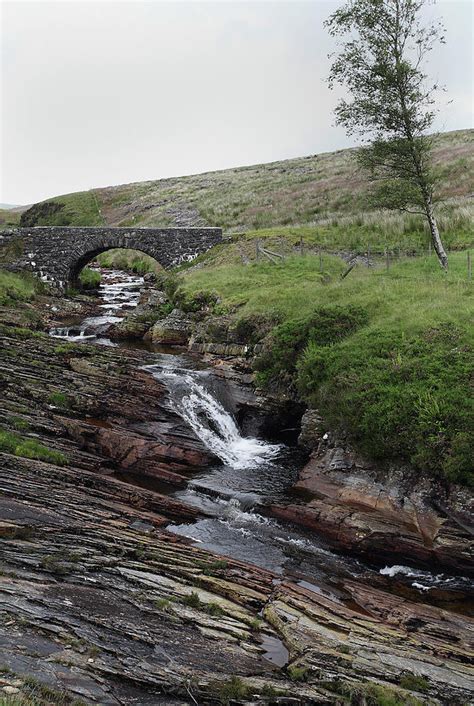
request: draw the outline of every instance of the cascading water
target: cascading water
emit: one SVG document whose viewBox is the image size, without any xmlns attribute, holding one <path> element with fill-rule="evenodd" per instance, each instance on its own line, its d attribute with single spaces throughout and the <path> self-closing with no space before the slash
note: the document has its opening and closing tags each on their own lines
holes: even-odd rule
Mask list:
<svg viewBox="0 0 474 706">
<path fill-rule="evenodd" d="M 67 340 L 75 343 L 88 342 L 94 342 L 106 345 L 117 345 L 104 335 L 110 326 L 121 321 L 121 316 L 116 315 L 127 309 L 132 309 L 136 307 L 140 298 L 140 291 L 144 282 L 143 277 L 116 270 L 101 271 L 101 282 L 99 288 L 99 295 L 103 302 L 99 308 L 104 310 L 103 315 L 89 317 L 73 325 L 52 328 L 49 332 L 50 336 Z"/>
<path fill-rule="evenodd" d="M 159 378 L 165 381 L 172 392 L 172 405 L 181 417 L 185 420 L 208 449 L 226 464 L 235 469 L 245 469 L 265 464 L 277 456 L 281 449 L 280 445 L 270 444 L 255 438 L 243 437 L 233 417 L 213 395 L 208 391 L 200 380 L 198 371 L 191 372 L 182 369 L 176 371 L 160 367 Z"/>
</svg>

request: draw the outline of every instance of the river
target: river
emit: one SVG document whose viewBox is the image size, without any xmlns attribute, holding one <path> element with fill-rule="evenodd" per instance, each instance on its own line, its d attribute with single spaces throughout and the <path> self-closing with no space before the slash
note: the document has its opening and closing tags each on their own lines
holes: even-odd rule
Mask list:
<svg viewBox="0 0 474 706">
<path fill-rule="evenodd" d="M 154 348 L 155 361 L 145 368 L 168 387 L 170 405 L 187 423 L 216 458 L 216 462 L 203 469 L 182 490 L 144 477 L 139 483 L 145 487 L 172 495 L 187 504 L 202 510 L 205 516 L 192 524 L 177 524 L 168 526 L 168 530 L 218 554 L 249 562 L 291 579 L 313 591 L 329 595 L 336 600 L 346 601 L 346 597 L 339 585 L 340 579 L 349 577 L 394 591 L 409 590 L 411 599 L 435 603 L 438 591 L 466 594 L 471 585 L 469 579 L 401 565 L 376 566 L 347 555 L 334 552 L 323 539 L 296 526 L 285 524 L 266 515 L 265 507 L 272 502 L 296 501 L 291 489 L 304 460 L 298 450 L 288 446 L 242 435 L 233 416 L 225 407 L 225 395 L 220 395 L 212 370 L 185 351 L 170 353 L 159 347 Z M 114 346 L 143 347 L 142 343 L 127 342 L 118 344 L 107 337 L 107 330 L 138 304 L 144 281 L 142 277 L 114 270 L 103 270 L 99 293 L 101 314 L 50 331 L 51 336 L 72 341 Z M 138 483 L 124 474 L 118 474 L 124 481 Z"/>
</svg>

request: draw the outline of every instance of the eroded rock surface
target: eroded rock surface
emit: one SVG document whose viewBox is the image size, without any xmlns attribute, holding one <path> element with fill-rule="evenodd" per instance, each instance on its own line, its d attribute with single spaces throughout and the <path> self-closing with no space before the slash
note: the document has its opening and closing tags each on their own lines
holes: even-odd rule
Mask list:
<svg viewBox="0 0 474 706">
<path fill-rule="evenodd" d="M 474 574 L 474 538 L 470 525 L 469 510 L 472 518 L 472 495 L 459 487 L 449 490 L 432 481 L 414 479 L 399 469 L 383 472 L 353 451 L 329 440 L 321 441 L 306 466 L 301 470 L 295 488 L 301 495 L 302 501 L 270 508 L 273 515 L 302 525 L 329 538 L 336 547 L 361 553 L 384 562 L 389 558 L 447 567 L 463 573 Z"/>
<path fill-rule="evenodd" d="M 2 428 L 66 456 L 65 465 L 0 453 L 0 551 L 1 555 L 0 600 L 2 607 L 0 663 L 12 671 L 4 673 L 0 687 L 29 693 L 33 678 L 63 693 L 63 704 L 79 698 L 83 703 L 113 705 L 241 702 L 312 704 L 343 704 L 342 692 L 363 695 L 376 688 L 389 695 L 394 687 L 402 704 L 408 692 L 398 690 L 402 674 L 416 675 L 423 686 L 420 703 L 466 704 L 474 693 L 471 668 L 473 622 L 461 614 L 416 602 L 346 578 L 339 597 L 309 590 L 261 568 L 207 553 L 166 531 L 167 523 L 193 521 L 198 511 L 161 493 L 126 484 L 114 476 L 120 470 L 182 484 L 194 470 L 212 461 L 200 442 L 170 408 L 163 385 L 140 367 L 151 360 L 147 353 L 67 344 L 26 332 L 2 336 L 0 419 Z M 281 668 L 267 658 L 276 651 L 288 663 Z M 337 473 L 344 473 L 344 459 L 337 457 Z"/>
</svg>

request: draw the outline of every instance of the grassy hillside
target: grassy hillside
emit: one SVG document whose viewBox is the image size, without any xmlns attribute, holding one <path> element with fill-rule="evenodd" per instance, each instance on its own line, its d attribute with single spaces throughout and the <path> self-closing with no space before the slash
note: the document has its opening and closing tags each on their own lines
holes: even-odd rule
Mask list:
<svg viewBox="0 0 474 706">
<path fill-rule="evenodd" d="M 265 351 L 256 362 L 259 383 L 265 387 L 291 390 L 322 413 L 329 427 L 343 429 L 357 446 L 377 460 L 395 459 L 408 462 L 422 473 L 434 474 L 465 483 L 473 483 L 474 423 L 472 391 L 474 363 L 474 288 L 467 278 L 466 253 L 452 253 L 449 274 L 442 273 L 434 257 L 406 258 L 393 262 L 388 272 L 382 263 L 369 269 L 360 263 L 345 279 L 340 278 L 347 265 L 337 257 L 324 255 L 321 267 L 319 255 L 291 256 L 277 265 L 261 261 L 244 265 L 235 260 L 208 261 L 200 268 L 181 273 L 178 299 L 191 309 L 194 301 L 217 301 L 216 312 L 230 315 L 232 327 L 242 342 L 255 343 L 270 329 L 265 338 Z M 216 297 L 204 297 L 202 292 L 214 292 Z"/>
<path fill-rule="evenodd" d="M 367 212 L 366 199 L 368 185 L 365 176 L 358 171 L 353 156 L 353 149 L 254 166 L 231 169 L 193 176 L 158 180 L 111 187 L 55 197 L 27 211 L 22 218 L 27 225 L 96 225 L 105 224 L 121 226 L 192 226 L 205 225 L 220 226 L 227 232 L 239 232 L 256 229 L 312 224 L 314 233 L 319 229 L 327 238 L 339 233 L 339 241 L 343 241 L 348 230 L 364 241 L 369 234 L 380 242 L 389 237 L 396 239 L 412 236 L 417 240 L 424 239 L 422 222 L 412 216 L 394 215 L 389 216 Z M 474 129 L 441 134 L 434 141 L 434 160 L 441 179 L 438 196 L 445 201 L 440 210 L 442 225 L 452 247 L 463 246 L 472 239 L 471 225 L 474 212 L 473 200 L 469 197 L 474 191 Z"/>
</svg>

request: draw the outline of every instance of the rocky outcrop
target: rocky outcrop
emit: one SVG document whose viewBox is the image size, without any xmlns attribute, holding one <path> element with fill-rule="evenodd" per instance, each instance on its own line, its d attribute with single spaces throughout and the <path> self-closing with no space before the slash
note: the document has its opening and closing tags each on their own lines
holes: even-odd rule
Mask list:
<svg viewBox="0 0 474 706">
<path fill-rule="evenodd" d="M 107 336 L 112 340 L 129 339 L 142 339 L 148 331 L 162 314 L 162 306 L 166 303 L 167 298 L 163 291 L 153 289 L 145 290 L 145 294 L 138 305 L 130 312 L 126 314 L 123 320 L 107 329 Z"/>
<path fill-rule="evenodd" d="M 463 614 L 415 603 L 359 581 L 343 580 L 336 595 L 314 591 L 255 566 L 213 555 L 166 531 L 169 522 L 191 522 L 198 511 L 164 494 L 125 483 L 117 477 L 118 471 L 180 483 L 193 471 L 211 460 L 195 436 L 170 409 L 163 385 L 141 368 L 153 359 L 147 353 L 64 343 L 33 332 L 2 334 L 0 421 L 2 428 L 65 455 L 65 465 L 0 452 L 0 536 L 2 563 L 0 598 L 4 619 L 0 627 L 0 662 L 4 667 L 0 688 L 4 694 L 35 695 L 38 705 L 54 701 L 42 698 L 45 686 L 57 691 L 66 705 L 74 698 L 104 706 L 236 702 L 244 703 L 341 704 L 342 694 L 370 702 L 374 693 L 407 701 L 410 693 L 399 688 L 402 675 L 411 690 L 422 688 L 420 703 L 455 704 L 468 702 L 473 688 L 468 662 L 471 622 Z M 343 473 L 350 461 L 333 454 L 334 470 Z M 242 406 L 248 392 L 241 392 Z"/>
<path fill-rule="evenodd" d="M 408 702 L 409 692 L 398 689 L 402 676 L 408 675 L 412 689 L 423 688 L 419 703 L 452 704 L 467 703 L 473 688 L 468 661 L 470 621 L 465 616 L 410 601 L 346 579 L 337 598 L 311 590 L 243 562 L 217 557 L 167 533 L 163 526 L 173 517 L 191 518 L 193 511 L 152 491 L 133 488 L 117 480 L 86 471 L 0 454 L 1 510 L 5 526 L 1 532 L 2 570 L 0 596 L 4 619 L 0 627 L 0 659 L 6 679 L 1 683 L 27 693 L 32 684 L 45 684 L 63 694 L 101 705 L 175 703 L 220 703 L 230 696 L 238 703 L 267 703 L 318 704 L 341 704 L 341 696 L 380 694 Z"/>
<path fill-rule="evenodd" d="M 465 573 L 474 573 L 474 536 L 467 517 L 474 507 L 471 494 L 460 488 L 448 490 L 432 480 L 416 480 L 406 470 L 396 469 L 383 472 L 353 451 L 338 445 L 326 434 L 308 463 L 301 471 L 294 487 L 301 495 L 301 501 L 270 508 L 273 515 L 302 525 L 329 539 L 336 548 L 358 552 L 383 563 L 391 558 L 398 561 L 437 565 Z"/>
<path fill-rule="evenodd" d="M 164 345 L 186 345 L 191 334 L 193 322 L 191 317 L 178 309 L 173 309 L 173 311 L 166 317 L 157 321 L 145 335 L 145 340 Z"/>
<path fill-rule="evenodd" d="M 0 422 L 4 428 L 15 431 L 15 425 L 21 429 L 24 437 L 38 439 L 52 449 L 65 454 L 73 464 L 81 468 L 107 473 L 119 470 L 132 474 L 157 478 L 180 485 L 184 483 L 190 471 L 209 463 L 212 458 L 196 436 L 170 408 L 165 387 L 139 367 L 154 361 L 150 354 L 82 345 L 72 345 L 30 331 L 28 339 L 4 335 L 0 340 L 3 356 L 0 378 L 2 401 L 0 408 Z"/>
</svg>

